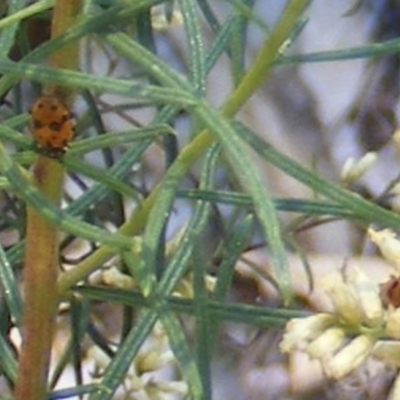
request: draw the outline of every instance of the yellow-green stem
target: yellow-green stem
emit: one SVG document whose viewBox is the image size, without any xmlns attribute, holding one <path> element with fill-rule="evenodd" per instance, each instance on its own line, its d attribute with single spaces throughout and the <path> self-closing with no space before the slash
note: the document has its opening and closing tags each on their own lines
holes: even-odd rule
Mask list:
<svg viewBox="0 0 400 400">
<path fill-rule="evenodd" d="M 22 332 L 22 344 L 19 358 L 18 373 L 15 392 L 15 400 L 42 400 L 46 398 L 47 386 L 47 381 L 58 302 L 57 280 L 59 269 L 59 242 L 57 229 L 48 222 L 32 208 L 28 207 L 27 212 L 26 244 L 25 249 L 23 279 L 24 277 L 24 310 Z M 64 168 L 58 161 L 41 155 L 38 159 L 33 169 L 33 182 L 46 198 L 54 204 L 59 205 L 62 197 L 63 189 Z M 53 38 L 59 35 L 72 25 L 80 9 L 80 0 L 57 0 L 54 7 L 51 34 Z M 75 68 L 78 64 L 78 46 L 74 44 L 60 49 L 50 58 L 49 63 L 53 68 Z M 42 91 L 46 94 L 54 94 L 60 97 L 65 103 L 69 103 L 71 93 L 68 89 L 46 85 Z"/>
<path fill-rule="evenodd" d="M 311 0 L 292 0 L 286 8 L 282 17 L 277 24 L 271 34 L 267 37 L 257 55 L 255 60 L 235 90 L 231 94 L 222 107 L 222 113 L 227 117 L 233 117 L 253 94 L 265 81 L 269 74 L 273 63 L 277 57 L 280 49 L 288 38 L 299 18 Z"/>
<path fill-rule="evenodd" d="M 291 0 L 277 25 L 265 41 L 259 52 L 253 65 L 245 75 L 242 81 L 229 97 L 222 108 L 222 113 L 227 117 L 233 117 L 267 77 L 273 62 L 276 58 L 280 48 L 287 39 L 299 18 L 311 0 Z M 67 290 L 80 281 L 115 254 L 109 246 L 101 246 L 98 250 L 70 271 L 61 276 L 58 283 L 61 295 L 65 295 Z M 181 152 L 169 171 L 174 171 L 175 176 L 179 174 L 183 175 L 190 167 L 209 147 L 213 143 L 214 138 L 209 131 L 202 131 Z M 161 183 L 151 193 L 142 204 L 120 228 L 118 232 L 128 235 L 134 235 L 140 233 L 144 226 L 148 215 L 158 195 Z"/>
</svg>

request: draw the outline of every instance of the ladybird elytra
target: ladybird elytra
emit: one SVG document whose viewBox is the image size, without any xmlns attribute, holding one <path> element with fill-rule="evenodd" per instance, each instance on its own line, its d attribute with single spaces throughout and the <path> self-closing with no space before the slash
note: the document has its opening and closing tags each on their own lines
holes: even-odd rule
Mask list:
<svg viewBox="0 0 400 400">
<path fill-rule="evenodd" d="M 63 153 L 66 149 L 66 147 L 73 137 L 74 132 L 74 128 L 72 120 L 72 116 L 66 105 L 61 100 L 55 96 L 50 96 L 46 95 L 38 98 L 33 105 L 30 111 L 32 120 L 32 134 L 38 148 L 55 153 Z"/>
</svg>

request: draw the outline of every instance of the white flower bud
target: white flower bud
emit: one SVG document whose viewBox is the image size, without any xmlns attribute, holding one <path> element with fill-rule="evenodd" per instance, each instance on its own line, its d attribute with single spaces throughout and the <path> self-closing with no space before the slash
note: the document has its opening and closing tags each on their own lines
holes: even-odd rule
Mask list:
<svg viewBox="0 0 400 400">
<path fill-rule="evenodd" d="M 149 351 L 144 354 L 140 355 L 136 363 L 137 373 L 140 374 L 151 371 L 154 371 L 161 368 L 173 360 L 175 359 L 171 350 L 166 350 L 160 351 L 160 349 L 156 349 L 158 350 L 153 350 Z"/>
<path fill-rule="evenodd" d="M 335 317 L 329 314 L 320 313 L 309 317 L 292 319 L 287 323 L 284 336 L 280 346 L 282 352 L 288 352 L 302 345 L 306 341 L 314 338 L 331 326 L 335 323 Z"/>
<path fill-rule="evenodd" d="M 166 399 L 170 399 L 171 398 L 170 394 L 173 393 L 183 396 L 187 395 L 189 391 L 187 383 L 182 381 L 163 381 L 157 383 L 158 388 L 166 394 Z"/>
<path fill-rule="evenodd" d="M 111 267 L 102 273 L 102 280 L 104 284 L 114 287 L 127 290 L 131 289 L 135 287 L 135 283 L 132 277 L 128 275 L 122 273 L 119 269 L 115 267 Z"/>
<path fill-rule="evenodd" d="M 356 267 L 351 270 L 349 280 L 355 289 L 359 301 L 359 305 L 363 314 L 363 319 L 366 324 L 372 327 L 379 325 L 383 320 L 384 313 L 378 287 L 374 282 L 370 280 L 366 273 L 361 269 Z"/>
<path fill-rule="evenodd" d="M 102 370 L 106 368 L 110 361 L 110 357 L 98 347 L 97 346 L 93 346 L 88 349 L 87 354 L 87 359 L 95 361 L 94 362 L 96 367 Z"/>
<path fill-rule="evenodd" d="M 337 379 L 339 379 L 345 376 L 361 365 L 370 354 L 370 353 L 375 341 L 371 336 L 365 335 L 360 335 L 354 339 L 334 356 L 328 359 L 324 363 L 324 369 L 328 376 Z"/>
<path fill-rule="evenodd" d="M 375 345 L 373 349 L 372 355 L 386 364 L 393 365 L 400 368 L 400 342 L 392 340 L 384 340 L 382 341 L 378 341 Z"/>
<path fill-rule="evenodd" d="M 205 283 L 205 288 L 207 292 L 213 292 L 215 288 L 217 280 L 216 277 L 212 276 L 207 274 L 204 279 Z"/>
<path fill-rule="evenodd" d="M 156 31 L 161 31 L 161 32 L 165 31 L 172 26 L 179 26 L 183 24 L 183 18 L 182 13 L 178 10 L 173 10 L 170 20 L 167 20 L 166 15 L 163 13 L 161 8 L 157 7 L 153 7 L 151 10 L 151 22 L 152 28 Z"/>
<path fill-rule="evenodd" d="M 372 166 L 376 162 L 377 158 L 377 154 L 374 152 L 367 152 L 362 158 L 357 161 L 353 158 L 348 158 L 345 163 L 342 169 L 341 174 L 341 178 L 343 182 L 349 185 L 360 179 Z"/>
<path fill-rule="evenodd" d="M 371 228 L 368 229 L 368 234 L 372 242 L 373 242 L 377 245 L 383 256 L 390 264 L 396 268 L 397 272 L 400 272 L 400 241 L 396 239 L 396 235 L 393 231 L 389 229 L 385 229 L 380 231 L 375 231 Z"/>
<path fill-rule="evenodd" d="M 313 358 L 317 358 L 321 359 L 329 356 L 335 352 L 342 344 L 345 337 L 345 334 L 343 330 L 339 328 L 329 328 L 314 340 L 307 346 L 306 352 Z"/>
<path fill-rule="evenodd" d="M 350 325 L 357 326 L 361 323 L 362 318 L 362 314 L 357 294 L 353 287 L 344 282 L 342 274 L 337 271 L 334 271 L 323 278 L 321 282 L 321 286 L 331 299 L 334 305 L 336 313 Z"/>
</svg>

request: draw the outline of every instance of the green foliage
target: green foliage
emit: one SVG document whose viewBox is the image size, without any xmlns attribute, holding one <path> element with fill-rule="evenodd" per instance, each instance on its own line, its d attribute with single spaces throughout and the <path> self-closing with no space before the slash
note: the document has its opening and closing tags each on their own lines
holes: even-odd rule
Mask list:
<svg viewBox="0 0 400 400">
<path fill-rule="evenodd" d="M 71 270 L 60 272 L 60 294 L 71 310 L 73 332 L 64 355 L 59 361 L 50 389 L 52 400 L 86 394 L 90 400 L 111 399 L 158 320 L 162 323 L 192 399 L 212 399 L 211 361 L 218 330 L 227 321 L 255 326 L 281 329 L 290 317 L 304 315 L 302 311 L 287 309 L 292 299 L 286 255 L 290 234 L 281 223 L 278 213 L 295 213 L 322 221 L 327 217 L 356 221 L 361 225 L 375 223 L 396 229 L 400 224 L 399 216 L 342 188 L 284 155 L 284 149 L 271 148 L 255 131 L 236 120 L 236 113 L 267 77 L 271 68 L 296 63 L 339 60 L 390 54 L 399 50 L 399 40 L 350 49 L 313 54 L 283 55 L 281 49 L 288 39 L 294 41 L 309 1 L 291 0 L 276 25 L 268 28 L 262 19 L 253 13 L 253 1 L 229 1 L 230 13 L 224 22 L 219 20 L 206 0 L 163 1 L 158 0 L 112 1 L 86 1 L 86 14 L 65 34 L 29 51 L 17 62 L 6 57 L 15 41 L 16 31 L 23 20 L 51 7 L 51 1 L 40 1 L 24 9 L 25 1 L 12 1 L 7 19 L 1 24 L 0 96 L 11 90 L 12 115 L 8 109 L 0 126 L 0 188 L 7 194 L 2 199 L 0 219 L 2 231 L 14 230 L 19 238 L 6 248 L 0 247 L 0 280 L 4 301 L 1 318 L 10 322 L 7 328 L 2 327 L 0 339 L 0 368 L 12 387 L 16 376 L 16 357 L 9 340 L 10 328 L 21 324 L 21 295 L 18 283 L 19 269 L 24 247 L 24 208 L 27 203 L 60 229 L 62 254 L 68 259 L 70 243 L 84 244 L 90 248 Z M 23 96 L 13 102 L 22 82 L 65 85 L 75 90 L 80 102 L 89 92 L 94 101 L 86 103 L 87 111 L 77 115 L 78 136 L 60 162 L 64 164 L 71 182 L 82 188 L 77 195 L 66 194 L 62 210 L 50 205 L 30 183 L 27 170 L 37 156 L 32 139 L 23 133 L 29 116 L 16 108 L 19 103 L 29 107 Z M 274 272 L 269 278 L 282 297 L 281 309 L 229 302 L 236 267 L 243 251 L 261 238 L 270 251 Z M 182 72 L 158 55 L 149 9 L 163 2 L 167 13 L 172 4 L 180 8 L 187 47 L 187 64 Z M 109 59 L 110 77 L 85 71 L 55 70 L 45 66 L 46 58 L 59 47 L 82 39 Z M 276 198 L 263 183 L 258 166 L 249 155 L 252 148 L 265 164 L 271 164 L 311 189 L 317 197 L 312 199 Z M 90 305 L 94 301 L 137 310 L 134 318 L 126 318 L 116 339 L 101 332 L 94 335 L 91 323 L 93 317 Z M 110 360 L 96 383 L 86 384 L 80 380 L 82 364 L 80 349 L 86 338 L 105 351 L 109 350 L 111 340 L 118 342 L 110 351 Z M 206 82 L 210 71 L 222 57 L 227 57 L 234 86 L 221 107 L 216 109 L 208 95 Z M 93 284 L 88 275 L 108 267 L 110 262 L 139 282 L 135 289 L 122 289 Z M 144 126 L 102 131 L 102 119 L 109 111 L 135 125 L 128 113 L 149 109 L 153 115 Z M 263 31 L 265 39 L 257 57 L 246 67 L 244 54 L 248 27 L 254 24 Z M 150 146 L 158 146 L 165 156 L 163 176 L 158 184 L 146 164 L 144 155 Z M 73 363 L 76 375 L 76 387 L 52 391 L 67 363 Z M 180 203 L 190 210 L 180 223 L 179 235 L 171 236 L 168 227 Z M 180 282 L 192 273 L 193 295 L 190 299 L 172 295 Z M 216 270 L 215 289 L 210 293 L 205 286 L 204 278 Z M 181 138 L 177 126 L 184 117 L 189 132 Z M 204 22 L 212 33 L 210 46 L 204 45 Z M 104 105 L 103 95 L 117 95 L 118 102 Z M 194 334 L 189 333 L 182 321 L 188 319 L 193 323 Z M 114 68 L 121 61 L 126 66 L 122 75 Z M 219 187 L 219 175 L 225 175 L 224 187 Z M 216 220 L 220 226 L 209 234 Z M 221 215 L 222 206 L 230 211 Z"/>
</svg>

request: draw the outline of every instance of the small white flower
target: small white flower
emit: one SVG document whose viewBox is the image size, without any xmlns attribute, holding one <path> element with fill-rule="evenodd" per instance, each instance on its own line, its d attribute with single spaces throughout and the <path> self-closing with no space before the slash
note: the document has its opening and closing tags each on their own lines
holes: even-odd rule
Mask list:
<svg viewBox="0 0 400 400">
<path fill-rule="evenodd" d="M 336 327 L 328 329 L 319 336 L 308 345 L 306 351 L 312 358 L 317 358 L 321 359 L 324 358 L 329 357 L 342 345 L 345 338 L 345 334 L 343 330 L 339 328 Z"/>
<path fill-rule="evenodd" d="M 328 376 L 337 379 L 339 379 L 347 375 L 363 363 L 370 354 L 373 346 L 376 341 L 374 338 L 368 335 L 360 335 L 351 341 L 348 345 L 343 348 L 335 355 L 331 358 L 328 358 L 324 363 L 324 369 Z"/>
<path fill-rule="evenodd" d="M 110 361 L 110 357 L 102 350 L 98 347 L 97 346 L 93 346 L 88 349 L 87 354 L 87 358 L 94 361 L 96 369 L 96 370 L 100 370 L 102 371 L 106 368 Z"/>
<path fill-rule="evenodd" d="M 352 284 L 357 294 L 359 301 L 360 308 L 363 314 L 363 322 L 372 327 L 376 327 L 382 323 L 384 315 L 384 312 L 378 286 L 373 282 L 361 268 L 355 267 L 350 271 L 348 282 Z"/>
<path fill-rule="evenodd" d="M 373 242 L 377 245 L 383 256 L 392 266 L 396 268 L 397 272 L 400 272 L 400 241 L 396 237 L 395 233 L 391 229 L 386 229 L 379 231 L 375 231 L 371 228 L 368 229 L 368 234 L 372 242 Z"/>
<path fill-rule="evenodd" d="M 159 349 L 155 349 L 147 352 L 143 354 L 139 354 L 135 361 L 138 374 L 142 374 L 146 372 L 153 371 L 161 368 L 165 365 L 174 360 L 173 352 L 170 350 L 159 351 Z"/>
<path fill-rule="evenodd" d="M 159 32 L 167 31 L 170 27 L 175 26 L 179 26 L 183 24 L 183 18 L 182 13 L 178 10 L 173 10 L 170 20 L 167 20 L 166 14 L 156 7 L 151 8 L 151 20 L 152 28 L 156 31 L 161 31 Z"/>
<path fill-rule="evenodd" d="M 177 285 L 174 291 L 172 295 L 184 298 L 194 298 L 193 275 L 194 274 L 190 273 L 185 275 Z M 208 274 L 206 274 L 204 278 L 204 282 L 205 290 L 211 292 L 215 289 L 216 278 Z"/>
<path fill-rule="evenodd" d="M 393 340 L 381 340 L 383 341 L 378 341 L 375 345 L 373 349 L 372 355 L 376 358 L 382 361 L 386 364 L 393 365 L 400 368 L 400 342 Z"/>
<path fill-rule="evenodd" d="M 342 169 L 341 173 L 341 177 L 342 181 L 348 185 L 350 185 L 361 178 L 372 166 L 376 162 L 377 158 L 377 154 L 374 152 L 368 152 L 360 159 L 356 161 L 354 158 L 348 158 L 345 163 Z"/>
<path fill-rule="evenodd" d="M 154 12 L 152 12 L 152 16 L 151 23 L 154 30 L 159 31 L 165 31 L 168 29 L 169 25 L 169 24 L 166 18 L 165 14 L 157 14 Z"/>
<path fill-rule="evenodd" d="M 296 318 L 289 321 L 286 326 L 286 332 L 280 344 L 280 347 L 283 352 L 288 352 L 300 346 L 311 339 L 313 339 L 318 336 L 328 328 L 332 326 L 335 323 L 336 319 L 333 315 L 321 313 L 305 318 Z"/>
<path fill-rule="evenodd" d="M 280 345 L 281 350 L 292 354 L 297 350 L 305 351 L 311 358 L 319 360 L 326 375 L 330 378 L 339 379 L 351 373 L 372 355 L 389 363 L 395 363 L 400 366 L 400 344 L 391 350 L 389 343 L 397 343 L 393 340 L 384 345 L 377 341 L 382 337 L 400 339 L 400 308 L 396 309 L 391 305 L 391 310 L 384 310 L 379 285 L 370 280 L 366 273 L 357 267 L 344 272 L 335 271 L 327 275 L 321 282 L 321 286 L 332 301 L 333 307 L 331 313 L 317 314 L 311 317 L 289 321 L 286 326 L 286 332 Z M 350 334 L 354 337 L 351 341 L 346 337 Z"/>
<path fill-rule="evenodd" d="M 110 286 L 117 288 L 129 290 L 135 288 L 135 283 L 132 277 L 126 274 L 123 274 L 117 267 L 112 267 L 102 272 L 101 278 L 103 283 Z"/>
<path fill-rule="evenodd" d="M 344 281 L 343 276 L 339 271 L 334 271 L 323 278 L 321 282 L 321 286 L 331 299 L 334 305 L 335 313 L 343 319 L 348 325 L 358 326 L 362 318 L 362 311 L 359 302 L 358 296 L 353 286 L 350 285 Z"/>
<path fill-rule="evenodd" d="M 177 364 L 172 351 L 169 345 L 168 338 L 163 329 L 162 324 L 158 322 L 155 325 L 152 332 L 142 345 L 139 351 L 127 372 L 121 387 L 125 394 L 127 399 L 148 400 L 163 399 L 167 400 L 184 398 L 188 392 L 188 387 L 177 372 Z M 102 375 L 110 362 L 110 358 L 99 348 L 94 346 L 88 350 L 88 359 L 93 360 L 95 369 L 93 377 Z"/>
<path fill-rule="evenodd" d="M 177 394 L 181 396 L 184 396 L 188 394 L 188 386 L 186 382 L 182 381 L 161 381 L 163 382 L 158 382 L 157 385 L 158 389 L 166 394 Z"/>
</svg>

